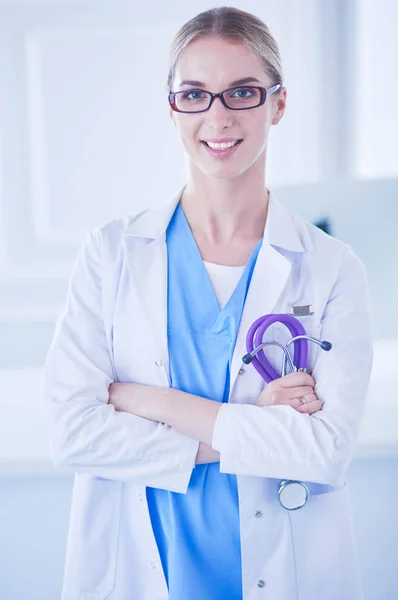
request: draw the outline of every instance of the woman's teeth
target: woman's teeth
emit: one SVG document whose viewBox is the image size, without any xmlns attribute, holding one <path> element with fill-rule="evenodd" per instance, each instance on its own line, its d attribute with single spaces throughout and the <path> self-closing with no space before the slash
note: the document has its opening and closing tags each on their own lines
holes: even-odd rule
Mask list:
<svg viewBox="0 0 398 600">
<path fill-rule="evenodd" d="M 210 148 L 221 150 L 225 149 L 230 148 L 239 143 L 240 140 L 235 140 L 237 141 L 225 143 L 221 143 L 205 142 Z"/>
</svg>

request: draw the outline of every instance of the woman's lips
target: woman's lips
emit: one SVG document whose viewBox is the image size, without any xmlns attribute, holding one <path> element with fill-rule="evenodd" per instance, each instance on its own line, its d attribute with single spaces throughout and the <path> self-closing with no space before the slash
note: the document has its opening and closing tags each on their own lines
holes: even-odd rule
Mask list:
<svg viewBox="0 0 398 600">
<path fill-rule="evenodd" d="M 205 149 L 213 156 L 219 158 L 227 158 L 233 154 L 240 145 L 241 144 L 243 140 L 239 140 L 239 142 L 233 146 L 229 148 L 223 149 L 216 149 L 209 147 L 205 141 L 201 141 Z"/>
</svg>

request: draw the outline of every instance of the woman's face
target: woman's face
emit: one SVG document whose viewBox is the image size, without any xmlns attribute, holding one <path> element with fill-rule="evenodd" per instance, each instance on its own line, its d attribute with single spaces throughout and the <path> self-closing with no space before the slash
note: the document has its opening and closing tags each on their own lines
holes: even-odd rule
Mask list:
<svg viewBox="0 0 398 600">
<path fill-rule="evenodd" d="M 208 111 L 195 114 L 180 113 L 170 110 L 170 114 L 175 123 L 191 162 L 191 167 L 200 169 L 206 175 L 220 179 L 231 179 L 239 176 L 261 160 L 261 168 L 265 168 L 265 156 L 270 126 L 279 122 L 284 113 L 286 92 L 285 88 L 268 96 L 264 105 L 248 110 L 230 110 L 222 104 L 220 99 L 216 98 Z M 259 58 L 252 54 L 244 44 L 226 41 L 216 37 L 197 39 L 187 46 L 181 54 L 177 65 L 173 88 L 173 92 L 191 89 L 201 89 L 217 93 L 235 85 L 235 81 L 251 78 L 244 84 L 270 88 L 274 83 L 265 72 Z M 234 149 L 232 153 L 214 155 L 205 142 L 218 140 L 242 140 Z M 186 84 L 181 85 L 185 81 L 198 81 L 201 85 Z"/>
</svg>

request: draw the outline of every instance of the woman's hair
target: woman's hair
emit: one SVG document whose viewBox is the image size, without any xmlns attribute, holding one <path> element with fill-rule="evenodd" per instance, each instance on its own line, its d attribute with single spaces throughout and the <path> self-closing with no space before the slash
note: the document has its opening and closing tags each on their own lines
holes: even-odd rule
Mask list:
<svg viewBox="0 0 398 600">
<path fill-rule="evenodd" d="M 184 24 L 174 37 L 170 50 L 168 75 L 167 80 L 167 88 L 171 93 L 174 80 L 176 68 L 181 53 L 192 41 L 205 37 L 219 37 L 228 41 L 244 43 L 263 62 L 265 72 L 270 76 L 273 85 L 278 84 L 283 85 L 283 77 L 280 54 L 277 44 L 265 23 L 254 15 L 232 7 L 220 7 L 208 10 L 197 15 Z"/>
</svg>

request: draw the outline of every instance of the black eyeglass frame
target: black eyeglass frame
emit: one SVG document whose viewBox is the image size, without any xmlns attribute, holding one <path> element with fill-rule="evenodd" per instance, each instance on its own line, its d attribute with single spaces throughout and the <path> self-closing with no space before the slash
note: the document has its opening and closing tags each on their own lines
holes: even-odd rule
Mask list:
<svg viewBox="0 0 398 600">
<path fill-rule="evenodd" d="M 184 90 L 177 92 L 170 92 L 168 98 L 171 107 L 173 111 L 188 114 L 195 114 L 208 111 L 216 98 L 220 98 L 221 102 L 227 109 L 234 110 L 248 110 L 259 107 L 265 103 L 268 96 L 277 91 L 281 86 L 281 84 L 277 84 L 268 89 L 258 86 L 234 86 L 226 89 L 219 93 L 213 93 L 209 91 L 198 88 L 195 88 Z M 249 107 L 235 108 L 231 108 L 226 102 L 224 98 L 225 93 L 231 90 L 244 89 L 249 89 L 247 88 L 260 90 L 260 100 L 258 104 Z M 175 99 L 178 94 L 184 94 L 196 91 L 206 92 L 210 97 L 209 106 L 205 109 L 194 111 L 187 111 L 181 110 L 177 107 Z"/>
</svg>

